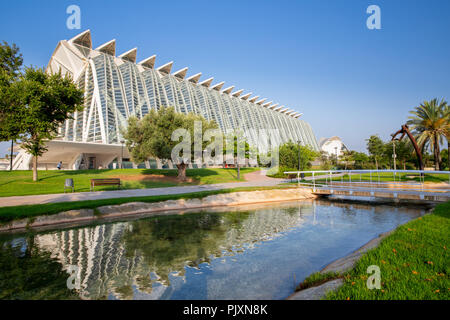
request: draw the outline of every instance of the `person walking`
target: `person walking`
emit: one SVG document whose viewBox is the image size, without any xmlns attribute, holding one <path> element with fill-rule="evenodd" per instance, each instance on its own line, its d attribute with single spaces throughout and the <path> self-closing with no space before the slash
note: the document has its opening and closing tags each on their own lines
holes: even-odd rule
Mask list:
<svg viewBox="0 0 450 320">
<path fill-rule="evenodd" d="M 62 166 L 62 161 L 60 161 L 57 165 L 57 169 L 60 170 L 61 170 Z"/>
</svg>

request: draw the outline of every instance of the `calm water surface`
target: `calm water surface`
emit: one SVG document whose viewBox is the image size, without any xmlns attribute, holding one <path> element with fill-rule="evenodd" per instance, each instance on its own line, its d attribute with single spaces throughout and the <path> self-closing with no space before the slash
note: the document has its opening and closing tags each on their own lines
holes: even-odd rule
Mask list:
<svg viewBox="0 0 450 320">
<path fill-rule="evenodd" d="M 311 273 L 319 270 L 329 263 L 355 250 L 378 235 L 425 213 L 426 208 L 332 202 L 316 200 L 308 202 L 294 202 L 261 206 L 240 207 L 231 211 L 207 211 L 118 222 L 24 235 L 4 235 L 0 237 L 0 298 L 55 299 L 81 298 L 88 299 L 284 299 L 292 293 L 296 285 Z M 68 265 L 77 265 L 80 271 L 81 287 L 78 291 L 69 291 L 66 286 Z"/>
</svg>

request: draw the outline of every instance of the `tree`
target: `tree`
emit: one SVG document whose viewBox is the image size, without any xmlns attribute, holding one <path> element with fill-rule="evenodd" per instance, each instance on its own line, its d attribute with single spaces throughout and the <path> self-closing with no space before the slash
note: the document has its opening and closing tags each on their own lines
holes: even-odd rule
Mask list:
<svg viewBox="0 0 450 320">
<path fill-rule="evenodd" d="M 13 43 L 11 47 L 7 42 L 3 41 L 0 45 L 0 129 L 0 141 L 4 141 L 11 140 L 10 170 L 12 170 L 13 152 L 13 144 L 20 132 L 20 125 L 16 118 L 17 114 L 12 111 L 15 109 L 14 102 L 14 97 L 18 96 L 17 87 L 14 85 L 14 81 L 18 78 L 20 68 L 23 64 L 23 60 L 22 56 L 19 52 L 19 48 Z"/>
<path fill-rule="evenodd" d="M 439 101 L 436 98 L 430 101 L 425 101 L 412 111 L 410 111 L 411 115 L 406 123 L 411 126 L 417 136 L 416 140 L 420 146 L 424 146 L 428 142 L 430 147 L 434 154 L 435 170 L 441 170 L 440 151 L 440 145 L 443 141 L 443 137 L 446 135 L 448 126 L 448 107 L 447 102 L 443 100 Z"/>
<path fill-rule="evenodd" d="M 362 152 L 358 152 L 354 151 L 353 156 L 354 163 L 355 169 L 369 169 L 368 165 L 369 163 L 369 158 L 366 154 Z"/>
<path fill-rule="evenodd" d="M 341 157 L 340 155 L 341 161 L 345 162 L 345 169 L 343 170 L 347 170 L 348 164 L 350 162 L 354 161 L 354 158 L 353 158 L 355 151 L 348 150 L 344 150 L 341 155 Z"/>
<path fill-rule="evenodd" d="M 280 167 L 284 167 L 292 169 L 296 168 L 302 171 L 307 169 L 311 167 L 311 162 L 317 157 L 321 155 L 312 149 L 308 146 L 301 146 L 291 141 L 279 146 L 279 161 Z M 299 153 L 300 155 L 300 162 L 299 159 Z M 300 169 L 299 166 L 299 161 L 300 163 Z"/>
<path fill-rule="evenodd" d="M 376 168 L 378 171 L 379 165 L 379 161 L 383 155 L 384 148 L 384 144 L 382 140 L 380 139 L 378 135 L 373 135 L 368 139 L 366 139 L 367 143 L 367 149 L 370 155 L 374 158 L 376 164 Z"/>
<path fill-rule="evenodd" d="M 385 150 L 384 150 L 386 158 L 393 159 L 393 145 L 395 142 L 395 148 L 396 160 L 397 160 L 402 164 L 403 170 L 406 170 L 406 163 L 408 159 L 410 159 L 413 152 L 411 143 L 410 143 L 406 140 L 400 140 L 402 141 L 395 140 L 389 142 L 385 144 Z"/>
<path fill-rule="evenodd" d="M 158 110 L 152 109 L 146 116 L 141 119 L 134 117 L 129 118 L 127 128 L 123 134 L 127 147 L 130 152 L 133 162 L 137 163 L 145 161 L 152 157 L 162 159 L 172 159 L 172 151 L 179 143 L 179 141 L 172 141 L 172 133 L 178 129 L 186 129 L 190 135 L 190 152 L 189 159 L 182 159 L 176 164 L 178 172 L 178 179 L 181 181 L 186 181 L 186 166 L 194 158 L 194 124 L 196 120 L 202 123 L 201 151 L 205 149 L 208 143 L 202 139 L 204 132 L 209 129 L 217 129 L 217 123 L 205 120 L 202 116 L 191 113 L 185 114 L 175 112 L 174 107 L 163 107 Z"/>
<path fill-rule="evenodd" d="M 323 170 L 327 170 L 331 169 L 332 165 L 332 161 L 331 159 L 332 157 L 328 155 L 329 154 L 325 151 L 320 151 L 320 156 L 319 156 L 321 163 L 321 169 Z"/>
<path fill-rule="evenodd" d="M 34 157 L 33 162 L 33 181 L 37 181 L 38 177 L 37 171 L 38 163 L 38 157 L 42 155 L 47 149 L 45 145 L 47 140 L 50 140 L 56 137 L 58 128 L 68 119 L 71 119 L 74 112 L 83 110 L 83 91 L 77 88 L 70 77 L 64 77 L 60 74 L 49 75 L 41 69 L 31 67 L 26 69 L 24 75 L 20 77 L 19 81 L 17 85 L 21 93 L 15 100 L 21 102 L 16 104 L 17 109 L 13 111 L 17 117 L 20 124 L 21 130 L 19 137 L 22 142 L 22 147 Z"/>
<path fill-rule="evenodd" d="M 250 152 L 251 148 L 244 136 L 243 132 L 239 130 L 235 130 L 235 131 L 231 133 L 226 137 L 227 141 L 233 141 L 233 152 L 232 150 L 235 165 L 237 170 L 237 180 L 240 180 L 240 167 L 242 159 L 239 157 L 243 155 L 245 159 L 249 159 Z M 223 155 L 226 156 L 229 147 L 226 144 L 224 149 L 223 147 Z"/>
<path fill-rule="evenodd" d="M 442 115 L 445 121 L 444 130 L 444 134 L 446 138 L 447 142 L 447 165 L 447 169 L 450 170 L 450 157 L 448 156 L 450 153 L 450 105 L 448 104 L 446 104 L 444 108 L 442 110 Z M 445 163 L 444 160 L 443 163 Z"/>
</svg>

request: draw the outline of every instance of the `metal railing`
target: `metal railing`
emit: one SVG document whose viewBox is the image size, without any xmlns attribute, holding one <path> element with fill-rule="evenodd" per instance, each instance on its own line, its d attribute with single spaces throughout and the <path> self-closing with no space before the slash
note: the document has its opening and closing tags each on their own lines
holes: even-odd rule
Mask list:
<svg viewBox="0 0 450 320">
<path fill-rule="evenodd" d="M 322 170 L 318 171 L 288 171 L 283 173 L 287 175 L 296 175 L 298 186 L 311 187 L 315 193 L 318 188 L 348 189 L 361 189 L 375 191 L 380 191 L 390 189 L 405 190 L 427 192 L 450 192 L 450 171 L 405 170 Z M 447 175 L 446 183 L 435 185 L 429 185 L 425 184 L 426 176 L 432 176 L 434 175 Z M 411 180 L 411 175 L 419 179 L 419 181 Z"/>
</svg>

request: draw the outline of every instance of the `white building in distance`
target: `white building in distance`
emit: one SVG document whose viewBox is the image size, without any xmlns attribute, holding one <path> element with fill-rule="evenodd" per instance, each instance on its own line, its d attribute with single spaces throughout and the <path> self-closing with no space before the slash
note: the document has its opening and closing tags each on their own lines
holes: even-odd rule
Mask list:
<svg viewBox="0 0 450 320">
<path fill-rule="evenodd" d="M 337 157 L 341 156 L 341 155 L 344 150 L 348 150 L 348 149 L 339 137 L 335 136 L 334 136 L 330 138 L 321 138 L 319 142 L 320 150 L 325 152 L 330 156 L 337 156 Z"/>
</svg>

